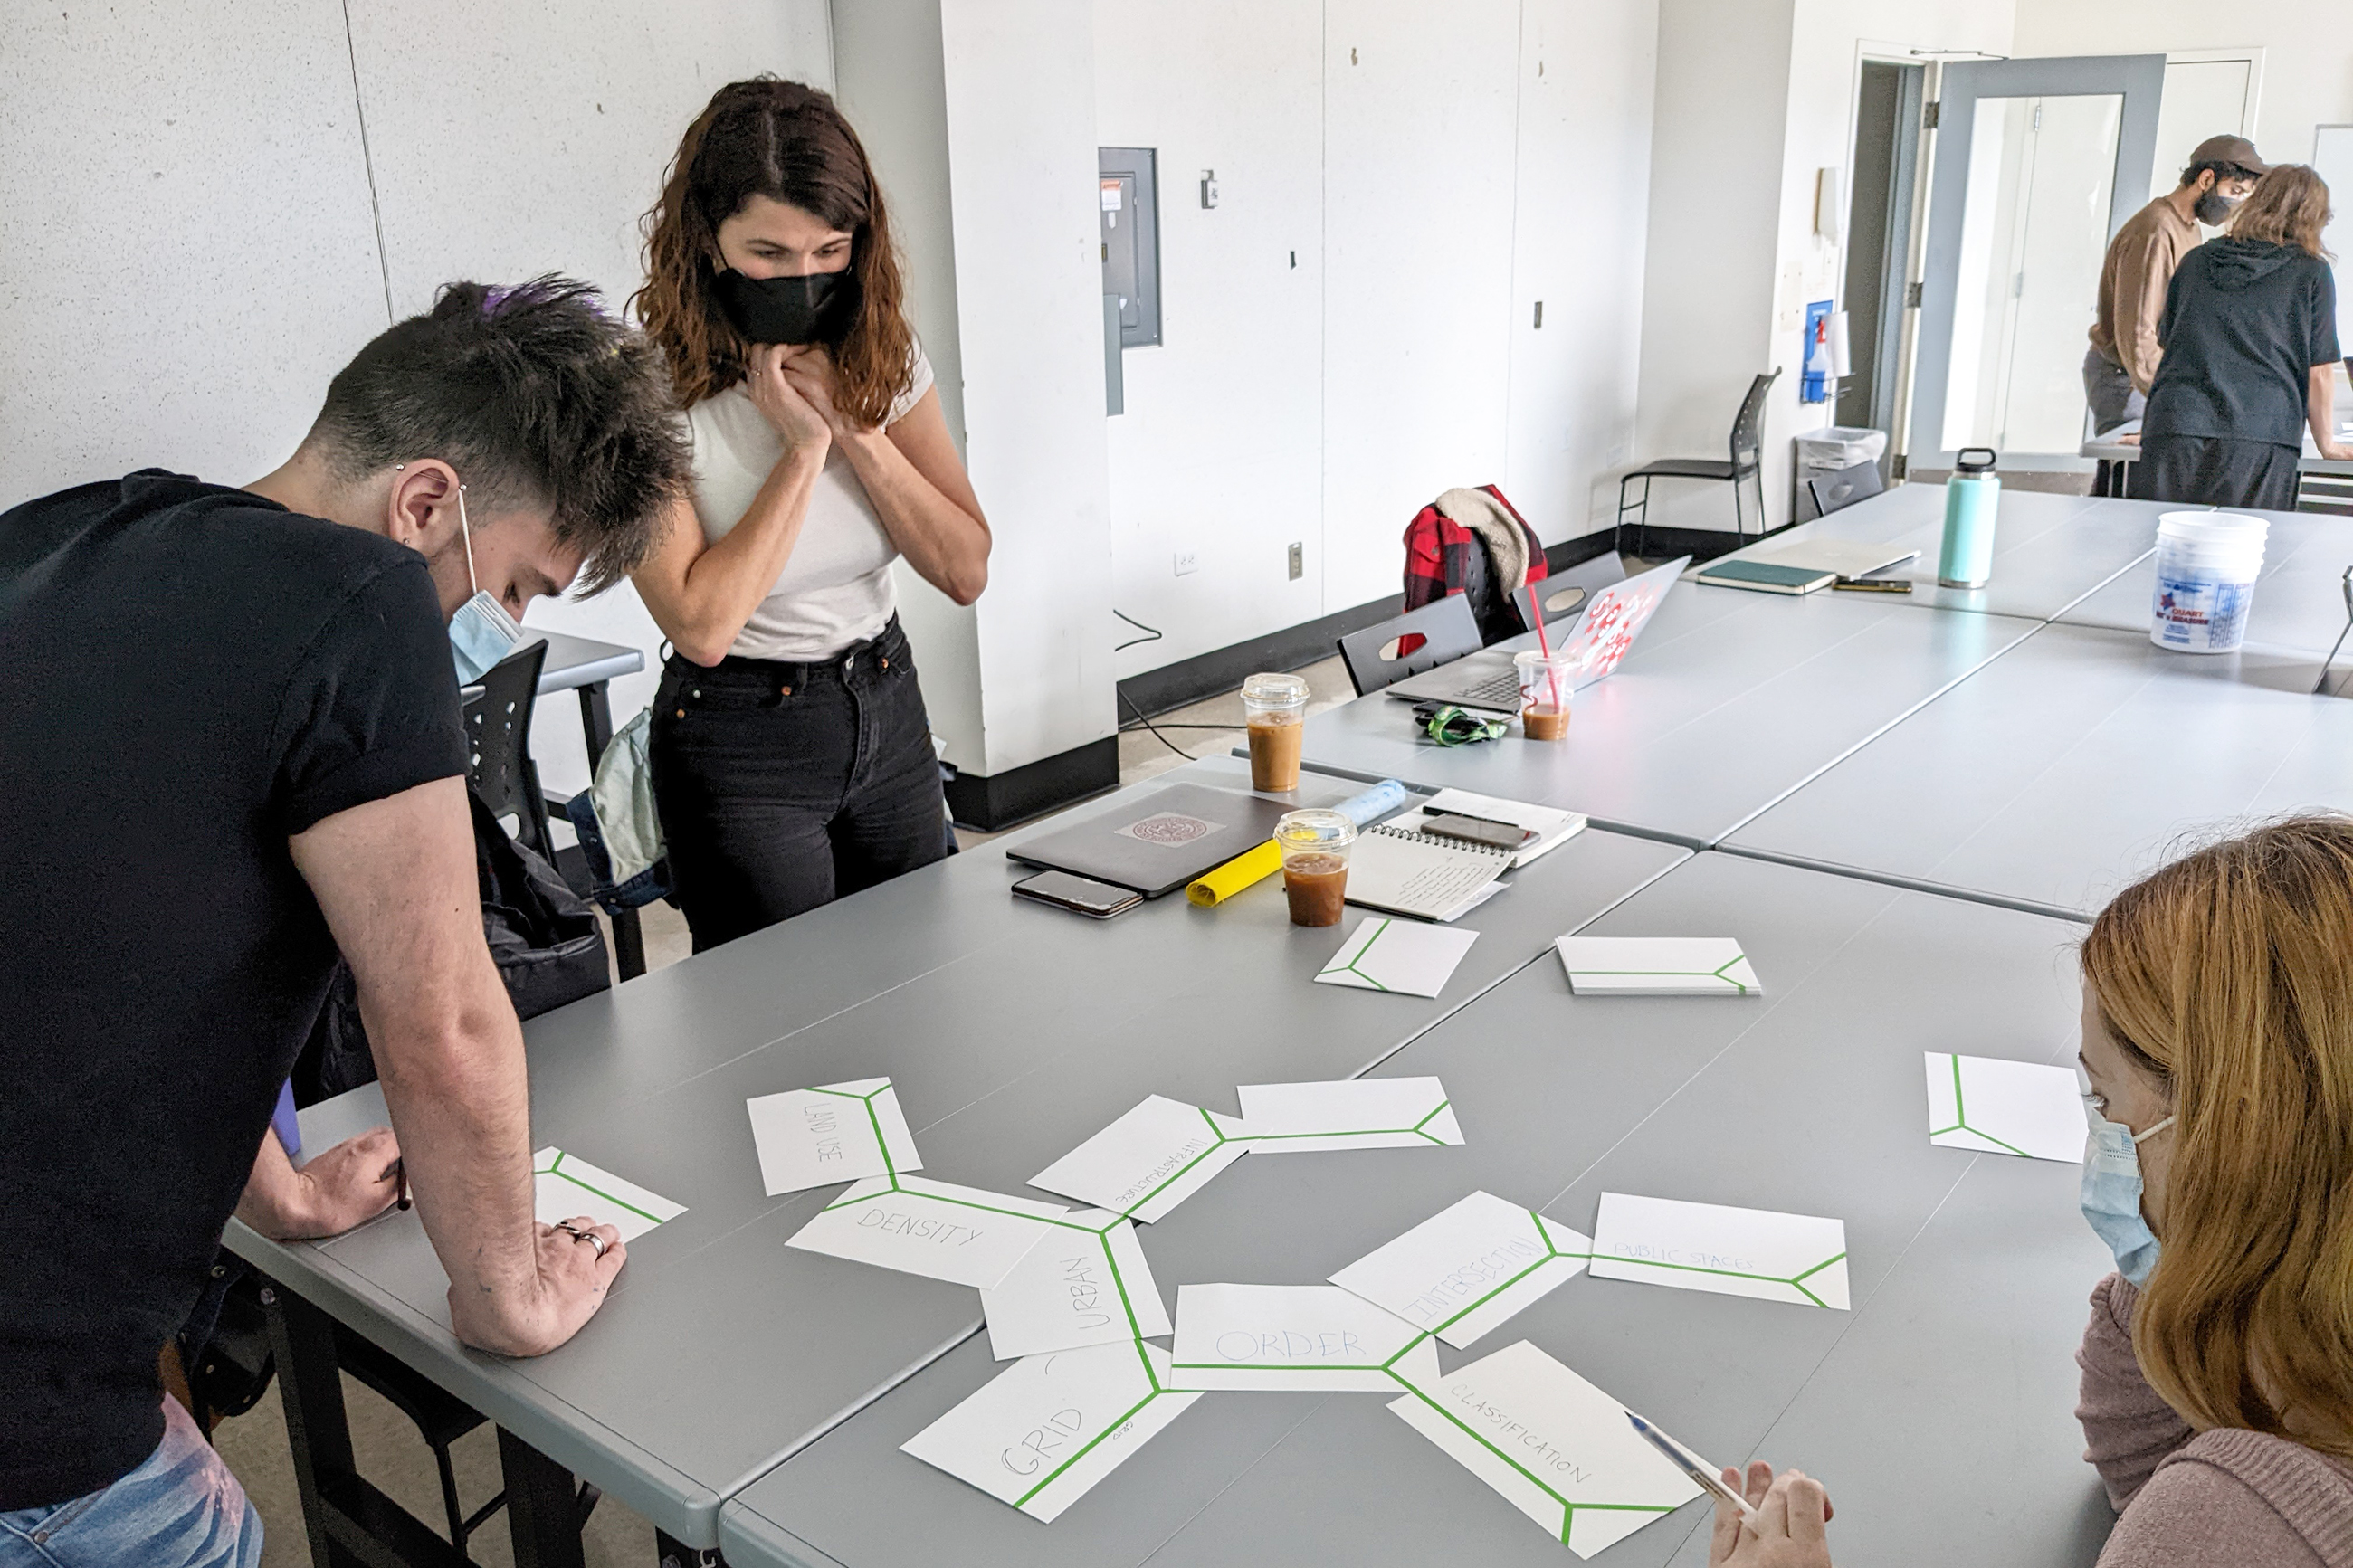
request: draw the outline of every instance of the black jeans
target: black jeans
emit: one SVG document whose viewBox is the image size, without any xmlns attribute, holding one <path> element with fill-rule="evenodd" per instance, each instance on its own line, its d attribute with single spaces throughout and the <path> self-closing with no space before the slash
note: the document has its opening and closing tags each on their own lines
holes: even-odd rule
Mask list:
<svg viewBox="0 0 2353 1568">
<path fill-rule="evenodd" d="M 2131 466 L 2126 489 L 2132 499 L 2229 508 L 2288 510 L 2295 507 L 2300 447 L 2258 441 L 2143 433 L 2141 458 Z"/>
<path fill-rule="evenodd" d="M 796 664 L 731 657 L 707 669 L 673 656 L 665 668 L 650 725 L 649 760 L 675 890 L 698 952 L 944 858 L 945 820 L 942 784 L 915 669 L 904 634 L 894 618 L 879 637 L 826 664 Z"/>
</svg>

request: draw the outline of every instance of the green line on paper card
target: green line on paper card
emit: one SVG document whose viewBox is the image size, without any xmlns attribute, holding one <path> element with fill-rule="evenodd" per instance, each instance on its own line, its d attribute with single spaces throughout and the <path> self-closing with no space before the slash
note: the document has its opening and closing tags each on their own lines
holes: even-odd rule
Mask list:
<svg viewBox="0 0 2353 1568">
<path fill-rule="evenodd" d="M 1451 1102 L 1447 1100 L 1442 1100 L 1433 1110 L 1413 1127 L 1410 1131 L 1422 1136 L 1433 1143 L 1443 1144 L 1443 1140 L 1429 1133 L 1425 1130 L 1429 1122 L 1446 1109 Z"/>
<path fill-rule="evenodd" d="M 1015 1502 L 1017 1509 L 1025 1505 L 1096 1446 L 1123 1427 L 1160 1394 L 1157 1390 L 1146 1395 L 1059 1466 Z"/>
<path fill-rule="evenodd" d="M 560 1175 L 565 1181 L 655 1225 L 663 1224 L 663 1220 L 612 1194 L 601 1190 L 561 1169 L 565 1155 L 560 1152 L 555 1162 L 545 1173 Z"/>
<path fill-rule="evenodd" d="M 1971 1126 L 1967 1120 L 1962 1089 L 1959 1055 L 1951 1055 L 1957 1121 L 1951 1127 L 1932 1130 L 1929 1135 L 1932 1139 L 1955 1131 L 1966 1131 L 1997 1145 L 2004 1151 L 2021 1157 L 2031 1158 L 2026 1152 L 1991 1134 Z"/>
<path fill-rule="evenodd" d="M 1393 922 L 1388 918 L 1381 918 L 1372 934 L 1350 959 L 1347 963 L 1322 971 L 1325 974 L 1349 973 L 1356 975 L 1376 990 L 1388 993 L 1390 989 L 1356 966 L 1371 947 L 1388 929 Z"/>
<path fill-rule="evenodd" d="M 1558 1251 L 1539 1216 L 1532 1211 L 1525 1211 L 1534 1224 L 1539 1239 L 1546 1248 L 1546 1255 L 1439 1324 L 1430 1331 L 1440 1334 L 1554 1260 L 1585 1258 L 1589 1260 L 1591 1253 L 1569 1254 Z"/>
<path fill-rule="evenodd" d="M 1818 1306 L 1827 1307 L 1827 1303 L 1806 1288 L 1800 1281 L 1847 1258 L 1843 1251 L 1792 1277 L 1778 1277 L 1697 1266 L 1674 1264 L 1650 1259 L 1618 1257 L 1609 1257 L 1609 1261 L 1621 1266 L 1696 1272 L 1724 1277 L 1746 1279 L 1759 1282 L 1786 1284 L 1797 1289 Z"/>
<path fill-rule="evenodd" d="M 1122 1213 L 1124 1217 L 1132 1216 L 1136 1211 L 1178 1180 L 1222 1144 L 1238 1140 L 1229 1139 L 1217 1126 L 1206 1110 L 1197 1107 L 1210 1130 L 1214 1142 L 1165 1180 L 1145 1193 Z"/>
<path fill-rule="evenodd" d="M 1661 1514 L 1673 1512 L 1674 1506 L 1590 1503 L 1573 1503 L 1428 1394 L 1393 1372 L 1389 1374 L 1407 1391 L 1564 1508 L 1564 1519 L 1559 1539 L 1566 1544 L 1575 1511 L 1579 1509 L 1594 1511 L 1639 1511 Z"/>
<path fill-rule="evenodd" d="M 876 1147 L 884 1161 L 887 1174 L 892 1176 L 895 1186 L 896 1168 L 880 1124 L 873 1102 L 881 1093 L 888 1091 L 892 1086 L 887 1081 L 881 1088 L 863 1095 L 852 1094 L 848 1091 L 821 1087 L 813 1089 L 811 1092 L 857 1100 L 864 1105 L 874 1136 Z"/>
</svg>

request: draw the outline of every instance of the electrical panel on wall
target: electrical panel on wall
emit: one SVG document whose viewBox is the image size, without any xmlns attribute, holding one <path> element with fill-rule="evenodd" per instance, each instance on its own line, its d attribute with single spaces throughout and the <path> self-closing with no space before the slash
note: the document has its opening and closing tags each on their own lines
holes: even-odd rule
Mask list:
<svg viewBox="0 0 2353 1568">
<path fill-rule="evenodd" d="M 1100 228 L 1103 245 L 1103 293 L 1117 300 L 1120 348 L 1156 345 L 1162 342 L 1155 149 L 1099 147 Z"/>
</svg>

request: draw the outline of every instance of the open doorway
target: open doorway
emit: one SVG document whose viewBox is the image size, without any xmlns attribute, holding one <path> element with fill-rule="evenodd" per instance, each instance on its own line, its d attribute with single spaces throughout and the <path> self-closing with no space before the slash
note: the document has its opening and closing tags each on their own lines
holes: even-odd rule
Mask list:
<svg viewBox="0 0 2353 1568">
<path fill-rule="evenodd" d="M 1852 374 L 1839 384 L 1836 424 L 1894 432 L 1913 200 L 1921 128 L 1925 68 L 1922 65 L 1865 60 L 1861 68 L 1843 297 L 1848 315 Z"/>
</svg>

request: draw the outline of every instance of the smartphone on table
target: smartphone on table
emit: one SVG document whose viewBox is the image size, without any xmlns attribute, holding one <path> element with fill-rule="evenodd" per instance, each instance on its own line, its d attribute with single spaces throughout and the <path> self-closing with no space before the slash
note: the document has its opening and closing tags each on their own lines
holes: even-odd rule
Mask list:
<svg viewBox="0 0 2353 1568">
<path fill-rule="evenodd" d="M 1048 870 L 1011 885 L 1015 895 L 1098 919 L 1107 919 L 1142 903 L 1142 894 L 1133 889 L 1057 870 Z"/>
</svg>

